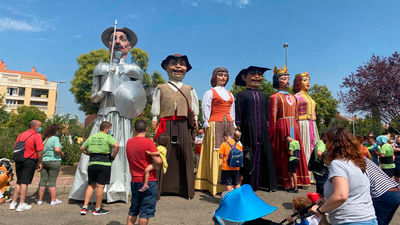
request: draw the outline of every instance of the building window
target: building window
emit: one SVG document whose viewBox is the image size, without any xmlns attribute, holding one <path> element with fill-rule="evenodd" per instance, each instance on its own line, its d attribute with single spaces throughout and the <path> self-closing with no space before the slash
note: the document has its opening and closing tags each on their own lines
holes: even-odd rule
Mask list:
<svg viewBox="0 0 400 225">
<path fill-rule="evenodd" d="M 9 105 L 16 105 L 17 104 L 17 100 L 7 99 L 6 100 L 6 104 Z"/>
<path fill-rule="evenodd" d="M 7 95 L 12 95 L 16 96 L 17 94 L 17 88 L 7 88 Z"/>
<path fill-rule="evenodd" d="M 38 106 L 47 107 L 47 102 L 33 101 L 31 101 L 30 104 L 32 106 Z"/>
<path fill-rule="evenodd" d="M 18 88 L 18 95 L 21 96 L 25 96 L 25 88 L 20 88 L 22 87 Z"/>
<path fill-rule="evenodd" d="M 31 96 L 34 97 L 47 98 L 48 96 L 49 91 L 45 89 L 32 89 L 32 93 Z"/>
</svg>

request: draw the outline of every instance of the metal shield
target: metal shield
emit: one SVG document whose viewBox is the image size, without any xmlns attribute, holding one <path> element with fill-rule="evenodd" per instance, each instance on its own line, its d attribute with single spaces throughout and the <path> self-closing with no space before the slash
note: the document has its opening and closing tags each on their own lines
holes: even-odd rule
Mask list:
<svg viewBox="0 0 400 225">
<path fill-rule="evenodd" d="M 135 81 L 128 81 L 121 84 L 117 89 L 114 95 L 115 97 L 115 104 L 118 111 L 121 115 L 129 119 L 133 119 L 139 116 L 143 111 L 145 107 L 146 103 L 146 95 L 145 91 L 141 82 Z"/>
</svg>

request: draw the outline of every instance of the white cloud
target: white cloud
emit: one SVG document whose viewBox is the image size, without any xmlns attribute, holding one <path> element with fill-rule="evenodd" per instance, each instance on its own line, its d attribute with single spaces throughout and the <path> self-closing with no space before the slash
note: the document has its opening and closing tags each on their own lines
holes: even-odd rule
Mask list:
<svg viewBox="0 0 400 225">
<path fill-rule="evenodd" d="M 73 35 L 72 38 L 77 39 L 81 38 L 82 36 L 78 34 L 77 35 Z"/>
<path fill-rule="evenodd" d="M 233 5 L 243 8 L 250 4 L 250 0 L 181 0 L 181 2 L 188 4 L 194 7 L 197 7 L 203 5 L 203 3 L 207 2 L 214 2 L 222 4 L 225 4 L 229 6 L 233 6 Z"/>
<path fill-rule="evenodd" d="M 39 38 L 36 40 L 40 41 L 44 41 L 47 42 L 52 41 L 55 39 L 43 38 Z"/>
<path fill-rule="evenodd" d="M 28 22 L 24 20 L 19 20 L 6 17 L 4 18 L 0 18 L 0 31 L 11 30 L 18 31 L 37 32 L 45 30 L 49 28 L 50 28 L 50 24 L 48 22 L 44 21 L 39 21 L 36 19 L 30 20 L 33 22 Z"/>
<path fill-rule="evenodd" d="M 141 18 L 137 15 L 133 14 L 130 14 L 126 16 L 132 19 L 137 19 Z"/>
</svg>

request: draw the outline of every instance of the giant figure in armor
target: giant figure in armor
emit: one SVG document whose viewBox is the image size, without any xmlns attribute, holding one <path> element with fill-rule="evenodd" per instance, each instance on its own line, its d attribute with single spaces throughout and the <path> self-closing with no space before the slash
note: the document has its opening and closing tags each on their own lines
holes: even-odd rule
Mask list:
<svg viewBox="0 0 400 225">
<path fill-rule="evenodd" d="M 186 85 L 182 81 L 186 73 L 192 68 L 188 60 L 187 56 L 178 54 L 170 55 L 160 63 L 163 69 L 167 71 L 169 79 L 168 83 L 158 85 L 154 92 L 151 112 L 153 116 L 152 127 L 157 130 L 156 139 L 161 133 L 166 132 L 171 141 L 167 146 L 167 155 L 168 169 L 166 174 L 160 174 L 159 181 L 159 193 L 170 193 L 177 194 L 190 199 L 194 197 L 194 158 L 192 142 L 192 131 L 188 124 L 188 106 L 193 110 L 194 118 L 197 125 L 197 118 L 199 111 L 198 98 L 196 93 L 192 86 Z M 157 129 L 157 122 L 159 116 L 160 120 Z"/>
<path fill-rule="evenodd" d="M 132 119 L 140 115 L 145 107 L 146 101 L 146 95 L 142 85 L 143 76 L 143 72 L 140 67 L 135 64 L 126 63 L 126 58 L 129 51 L 137 42 L 137 38 L 134 32 L 126 27 L 119 29 L 111 27 L 104 31 L 101 37 L 103 43 L 111 52 L 111 63 L 101 62 L 95 67 L 93 74 L 93 78 L 91 99 L 93 103 L 100 103 L 100 107 L 90 135 L 98 133 L 101 121 L 108 121 L 112 123 L 111 135 L 115 138 L 120 147 L 119 152 L 112 163 L 110 184 L 106 186 L 104 197 L 108 202 L 123 201 L 127 202 L 130 191 L 130 183 L 131 179 L 128 162 L 126 156 L 126 145 L 127 141 L 133 134 Z M 69 195 L 69 198 L 83 201 L 88 179 L 87 169 L 90 156 L 83 154 L 82 155 L 74 177 L 74 182 Z"/>
</svg>

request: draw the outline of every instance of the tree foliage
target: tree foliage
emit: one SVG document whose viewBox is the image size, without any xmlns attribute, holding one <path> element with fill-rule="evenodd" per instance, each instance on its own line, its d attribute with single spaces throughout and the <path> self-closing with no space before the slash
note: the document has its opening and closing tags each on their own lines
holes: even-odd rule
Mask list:
<svg viewBox="0 0 400 225">
<path fill-rule="evenodd" d="M 309 89 L 309 94 L 313 99 L 316 103 L 317 126 L 321 131 L 324 130 L 324 127 L 329 127 L 332 121 L 335 117 L 337 113 L 337 109 L 339 102 L 339 101 L 334 98 L 331 93 L 327 87 L 328 86 L 315 84 Z"/>
<path fill-rule="evenodd" d="M 87 54 L 82 54 L 77 58 L 77 62 L 79 67 L 77 71 L 75 72 L 73 80 L 71 82 L 71 86 L 70 91 L 75 97 L 75 101 L 80 105 L 79 109 L 83 111 L 87 114 L 92 114 L 97 113 L 99 108 L 99 104 L 92 103 L 90 99 L 93 73 L 95 67 L 101 60 L 105 62 L 109 62 L 110 55 L 109 51 L 105 49 L 100 49 L 98 50 L 92 50 Z"/>
<path fill-rule="evenodd" d="M 341 100 L 347 111 L 351 113 L 359 112 L 361 114 L 368 114 L 372 115 L 375 129 L 381 126 L 381 120 L 389 124 L 392 120 L 400 118 L 400 55 L 396 52 L 388 57 L 383 57 L 372 55 L 371 59 L 366 63 L 358 67 L 357 70 L 344 79 L 340 87 L 345 89 L 339 92 Z"/>
<path fill-rule="evenodd" d="M 11 113 L 10 118 L 6 125 L 7 127 L 11 129 L 15 129 L 17 132 L 21 132 L 27 129 L 28 127 L 28 123 L 32 120 L 38 120 L 42 122 L 43 123 L 45 122 L 47 117 L 46 114 L 34 106 L 22 106 L 17 109 L 17 113 Z"/>
</svg>

